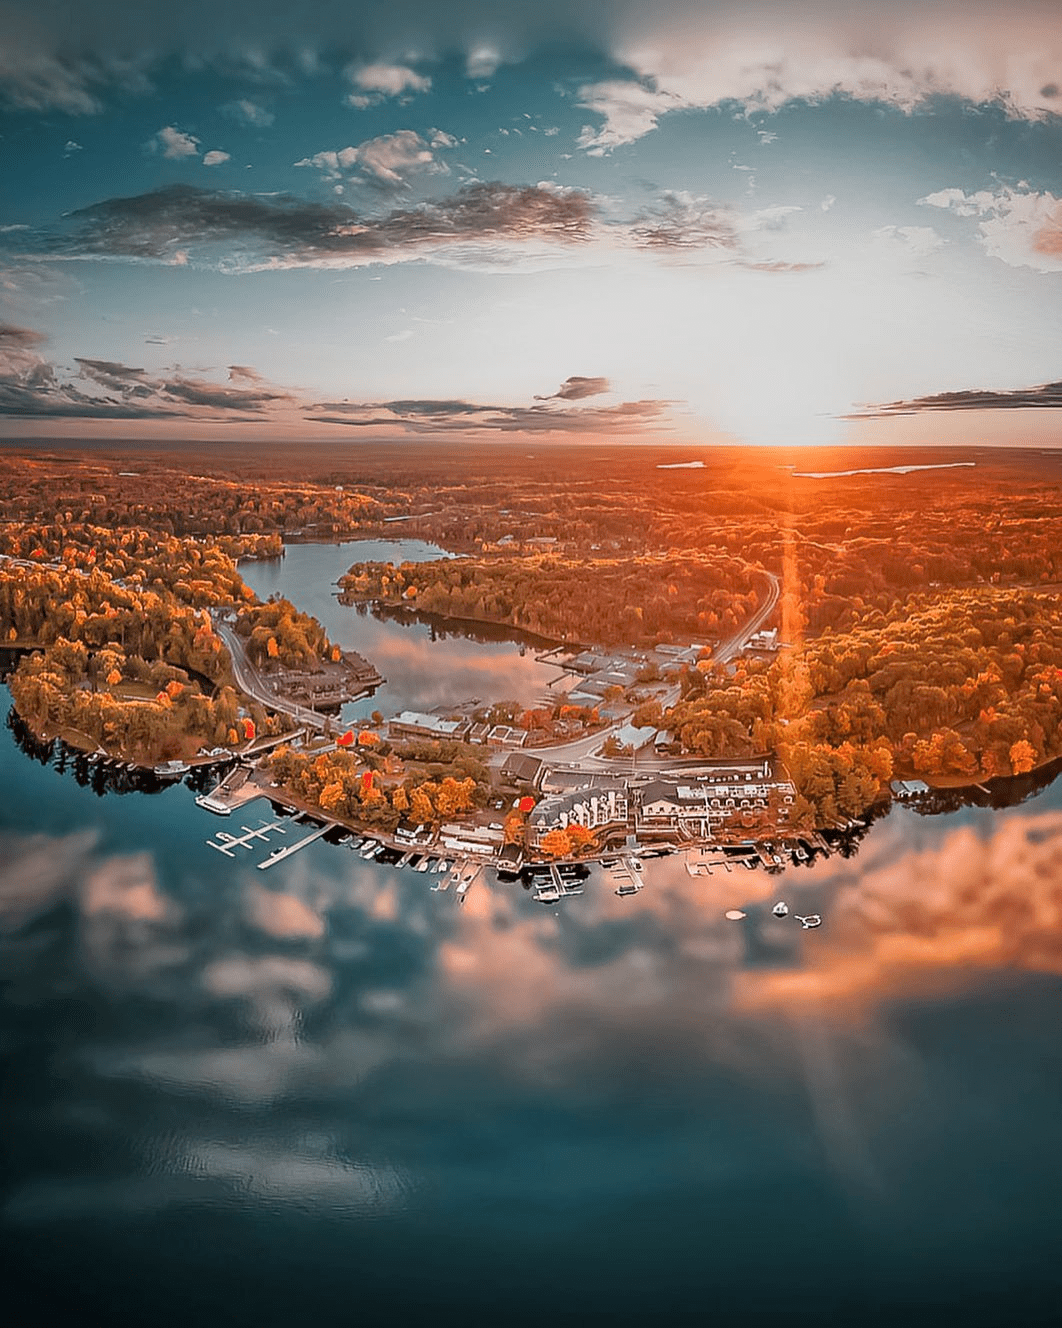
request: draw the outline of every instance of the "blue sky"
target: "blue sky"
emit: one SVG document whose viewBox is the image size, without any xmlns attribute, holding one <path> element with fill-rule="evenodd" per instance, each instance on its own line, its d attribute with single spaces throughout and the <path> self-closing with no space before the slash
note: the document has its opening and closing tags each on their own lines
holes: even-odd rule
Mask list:
<svg viewBox="0 0 1062 1328">
<path fill-rule="evenodd" d="M 481 4 L 316 5 L 312 17 L 253 3 L 168 7 L 0 2 L 6 41 L 0 68 L 0 434 L 353 438 L 565 435 L 702 442 L 1055 442 L 1062 387 L 1062 8 L 1029 0 L 1009 6 L 879 0 L 874 4 L 710 3 Z"/>
</svg>

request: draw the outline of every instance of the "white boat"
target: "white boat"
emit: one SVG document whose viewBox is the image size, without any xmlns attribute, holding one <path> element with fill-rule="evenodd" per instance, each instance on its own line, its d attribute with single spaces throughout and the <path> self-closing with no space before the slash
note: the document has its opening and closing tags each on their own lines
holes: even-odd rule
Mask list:
<svg viewBox="0 0 1062 1328">
<path fill-rule="evenodd" d="M 366 859 L 372 857 L 381 846 L 379 842 L 373 839 L 367 839 L 359 850 L 360 856 Z"/>
<path fill-rule="evenodd" d="M 179 760 L 170 760 L 153 766 L 154 774 L 160 778 L 177 778 L 189 772 L 191 768 L 189 764 Z"/>
</svg>

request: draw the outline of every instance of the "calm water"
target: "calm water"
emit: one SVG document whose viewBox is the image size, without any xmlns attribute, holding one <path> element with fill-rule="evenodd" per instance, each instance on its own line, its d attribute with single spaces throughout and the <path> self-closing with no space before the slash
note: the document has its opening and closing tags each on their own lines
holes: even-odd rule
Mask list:
<svg viewBox="0 0 1062 1328">
<path fill-rule="evenodd" d="M 519 886 L 474 886 L 463 909 L 421 874 L 366 865 L 354 853 L 319 842 L 266 873 L 254 869 L 265 848 L 232 863 L 204 845 L 208 836 L 270 814 L 263 802 L 224 822 L 196 808 L 189 789 L 102 797 L 20 751 L 0 725 L 0 1044 L 4 1059 L 4 1322 L 160 1325 L 668 1323 L 1045 1324 L 1057 1308 L 1062 1116 L 1062 782 L 1007 812 L 972 808 L 932 819 L 899 810 L 874 827 L 857 854 L 772 878 L 756 871 L 693 879 L 676 858 L 648 862 L 644 891 L 619 900 L 599 875 L 560 909 L 536 905 Z M 818 932 L 769 914 L 776 897 L 826 918 Z"/>
<path fill-rule="evenodd" d="M 289 544 L 283 559 L 241 563 L 241 574 L 261 598 L 280 592 L 324 624 L 332 640 L 365 656 L 387 681 L 375 696 L 343 709 L 347 722 L 378 709 L 388 715 L 405 708 L 428 708 L 477 698 L 486 703 L 517 698 L 526 704 L 536 702 L 561 675 L 557 668 L 535 661 L 536 648 L 506 637 L 505 631 L 484 625 L 479 635 L 499 638 L 494 640 L 473 640 L 457 632 L 444 632 L 425 623 L 402 624 L 377 619 L 365 610 L 338 603 L 336 581 L 357 561 L 424 561 L 449 556 L 439 547 L 417 540 L 375 541 L 362 540 L 333 545 Z"/>
</svg>

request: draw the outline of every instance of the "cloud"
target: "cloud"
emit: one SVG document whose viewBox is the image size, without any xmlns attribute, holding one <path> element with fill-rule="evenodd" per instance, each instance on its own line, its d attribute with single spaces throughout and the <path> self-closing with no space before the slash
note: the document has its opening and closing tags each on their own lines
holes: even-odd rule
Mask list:
<svg viewBox="0 0 1062 1328">
<path fill-rule="evenodd" d="M 228 117 L 248 127 L 267 128 L 274 123 L 275 115 L 259 104 L 249 99 L 243 98 L 225 104 L 219 109 Z"/>
<path fill-rule="evenodd" d="M 872 231 L 872 239 L 888 247 L 901 250 L 919 258 L 925 257 L 941 248 L 947 242 L 932 227 L 898 226 L 890 225 Z"/>
<path fill-rule="evenodd" d="M 548 397 L 536 397 L 535 400 L 566 400 L 573 401 L 608 392 L 610 388 L 609 379 L 602 377 L 590 377 L 572 376 L 567 379 L 555 393 Z"/>
<path fill-rule="evenodd" d="M 336 150 L 326 150 L 295 162 L 295 167 L 314 167 L 322 171 L 327 180 L 340 180 L 344 173 L 358 169 L 369 182 L 392 188 L 403 186 L 407 176 L 421 170 L 447 171 L 446 167 L 435 159 L 434 150 L 456 146 L 456 139 L 438 130 L 432 130 L 433 139 L 430 145 L 413 130 L 402 130 L 368 140 L 359 145 Z"/>
<path fill-rule="evenodd" d="M 636 218 L 629 229 L 632 240 L 639 248 L 671 250 L 718 248 L 732 250 L 738 247 L 737 230 L 732 216 L 724 209 L 704 198 L 695 198 L 683 192 L 665 193 L 659 203 Z"/>
<path fill-rule="evenodd" d="M 1049 192 L 1037 192 L 1022 183 L 1015 187 L 1002 187 L 995 191 L 982 190 L 967 194 L 959 188 L 949 188 L 934 192 L 918 200 L 919 204 L 943 210 L 963 218 L 980 218 L 977 233 L 979 242 L 987 254 L 1015 267 L 1029 267 L 1042 272 L 1062 271 L 1062 199 Z"/>
<path fill-rule="evenodd" d="M 178 368 L 156 373 L 115 361 L 77 357 L 74 372 L 61 370 L 38 353 L 45 339 L 32 330 L 0 324 L 0 415 L 28 418 L 197 420 L 217 424 L 236 421 L 261 423 L 281 419 L 291 428 L 302 422 L 388 430 L 395 434 L 475 432 L 584 435 L 636 432 L 648 426 L 667 429 L 669 401 L 650 399 L 592 408 L 567 405 L 610 390 L 607 378 L 568 377 L 556 393 L 531 405 L 496 405 L 458 399 L 411 399 L 370 402 L 305 401 L 267 381 L 250 365 L 230 365 L 227 383 L 189 375 Z M 296 899 L 260 891 L 249 896 L 247 906 L 253 924 L 272 934 L 320 934 L 323 925 L 307 905 Z"/>
<path fill-rule="evenodd" d="M 974 389 L 951 391 L 870 407 L 845 418 L 859 419 L 927 411 L 997 410 L 1040 408 L 1062 408 L 1062 382 L 1054 382 L 1033 387 L 1004 390 Z"/>
<path fill-rule="evenodd" d="M 814 1002 L 815 1009 L 841 1019 L 900 994 L 906 1000 L 925 987 L 970 983 L 987 969 L 1062 974 L 1062 883 L 1058 872 L 1062 814 L 1049 812 L 1004 821 L 984 839 L 971 827 L 956 827 L 930 846 L 898 854 L 894 835 L 891 853 L 881 843 L 854 878 L 843 862 L 830 863 L 825 874 L 840 877 L 840 888 L 829 907 L 829 930 L 813 964 L 785 971 L 744 974 L 737 995 L 742 1007 L 797 1009 L 804 1000 Z"/>
<path fill-rule="evenodd" d="M 64 156 L 68 157 L 77 153 L 83 150 L 83 145 L 70 138 L 64 146 Z"/>
<path fill-rule="evenodd" d="M 468 78 L 476 81 L 492 78 L 502 61 L 501 55 L 495 47 L 488 45 L 478 45 L 471 48 L 467 53 L 465 71 Z"/>
<path fill-rule="evenodd" d="M 568 400 L 558 395 L 551 398 L 536 398 L 545 404 L 527 407 L 488 405 L 460 400 L 404 400 L 375 403 L 319 403 L 308 417 L 321 422 L 360 428 L 395 426 L 408 433 L 478 432 L 579 435 L 612 435 L 641 430 L 650 424 L 660 428 L 670 427 L 666 415 L 670 402 L 659 400 L 626 402 L 610 407 L 568 409 L 553 407 L 547 403 L 557 399 Z"/>
<path fill-rule="evenodd" d="M 0 330 L 0 415 L 27 418 L 136 419 L 197 419 L 211 421 L 262 418 L 265 412 L 297 405 L 294 395 L 265 383 L 255 372 L 236 365 L 230 372 L 228 385 L 191 377 L 177 370 L 156 374 L 115 361 L 76 357 L 74 372 L 62 370 L 38 353 L 45 339 L 29 329 L 1 325 Z"/>
<path fill-rule="evenodd" d="M 279 938 L 293 938 L 314 939 L 322 937 L 325 931 L 324 922 L 310 906 L 294 895 L 276 892 L 252 885 L 249 889 L 245 901 L 247 919 L 257 928 L 267 934 Z"/>
<path fill-rule="evenodd" d="M 604 122 L 600 127 L 584 126 L 577 141 L 577 146 L 592 156 L 602 156 L 615 147 L 634 142 L 655 129 L 661 115 L 683 104 L 681 99 L 672 93 L 655 90 L 642 84 L 612 80 L 583 86 L 580 90 L 579 106 L 601 116 Z"/>
<path fill-rule="evenodd" d="M 199 151 L 199 139 L 172 126 L 168 126 L 159 130 L 149 144 L 153 150 L 162 151 L 164 158 L 176 160 L 197 156 Z"/>
<path fill-rule="evenodd" d="M 475 182 L 445 198 L 364 218 L 346 204 L 309 202 L 287 195 L 257 196 L 177 185 L 126 198 L 112 198 L 73 213 L 66 220 L 66 233 L 44 237 L 47 250 L 63 256 L 114 258 L 172 263 L 191 253 L 228 271 L 255 270 L 264 266 L 347 266 L 421 256 L 426 252 L 466 250 L 468 246 L 525 244 L 533 239 L 551 244 L 584 242 L 591 238 L 595 207 L 587 194 L 546 185 L 526 186 Z"/>
<path fill-rule="evenodd" d="M 230 159 L 230 154 L 220 150 L 211 150 L 204 155 L 202 161 L 204 166 L 211 167 L 222 164 Z"/>
<path fill-rule="evenodd" d="M 396 97 L 409 92 L 428 92 L 431 87 L 431 78 L 418 74 L 408 66 L 393 64 L 377 63 L 347 68 L 347 75 L 358 90 L 346 99 L 349 104 L 359 109 L 388 97 Z"/>
<path fill-rule="evenodd" d="M 672 0 L 612 0 L 606 5 L 579 5 L 567 0 L 540 0 L 534 5 L 484 5 L 483 0 L 453 0 L 444 6 L 420 0 L 391 0 L 387 5 L 352 5 L 346 0 L 321 0 L 293 21 L 290 6 L 145 1 L 134 10 L 116 0 L 73 6 L 66 0 L 38 0 L 31 6 L 4 2 L 0 89 L 12 105 L 80 114 L 96 112 L 110 89 L 176 58 L 261 81 L 311 76 L 331 50 L 359 51 L 368 67 L 405 69 L 403 52 L 418 51 L 418 61 L 463 52 L 469 79 L 490 79 L 501 62 L 519 63 L 537 51 L 571 48 L 594 51 L 635 75 L 630 84 L 669 100 L 661 108 L 717 105 L 731 101 L 751 110 L 772 110 L 794 99 L 817 101 L 833 96 L 883 102 L 909 111 L 940 95 L 1005 106 L 1011 115 L 1038 118 L 1058 112 L 1062 62 L 1062 17 L 1056 0 L 943 0 L 928 7 L 920 0 L 869 0 L 855 7 L 832 0 Z M 656 121 L 625 121 L 622 112 L 606 124 L 606 136 L 650 131 Z"/>
</svg>

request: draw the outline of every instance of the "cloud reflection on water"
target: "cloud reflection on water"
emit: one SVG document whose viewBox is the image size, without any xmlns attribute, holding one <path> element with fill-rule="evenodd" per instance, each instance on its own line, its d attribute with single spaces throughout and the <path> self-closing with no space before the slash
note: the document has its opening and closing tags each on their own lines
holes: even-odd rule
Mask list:
<svg viewBox="0 0 1062 1328">
<path fill-rule="evenodd" d="M 926 1091 L 921 1063 L 887 1025 L 891 1005 L 971 986 L 1001 970 L 1062 971 L 1062 811 L 1025 811 L 965 823 L 927 823 L 900 811 L 875 827 L 856 859 L 833 858 L 777 877 L 743 870 L 693 878 L 678 857 L 646 862 L 646 887 L 635 899 L 618 899 L 598 872 L 582 896 L 547 910 L 516 885 L 475 883 L 463 908 L 420 873 L 388 871 L 321 844 L 275 872 L 275 888 L 223 870 L 209 894 L 197 893 L 190 866 L 156 863 L 149 854 L 105 854 L 93 834 L 10 836 L 0 882 L 0 911 L 12 999 L 39 998 L 42 982 L 90 1001 L 101 990 L 134 998 L 135 1021 L 101 1018 L 78 1044 L 76 1096 L 120 1105 L 110 1086 L 127 1083 L 138 1132 L 145 1130 L 144 1091 L 162 1119 L 180 1099 L 178 1137 L 157 1143 L 156 1178 L 113 1178 L 27 1179 L 5 1210 L 10 1218 L 41 1221 L 97 1199 L 102 1207 L 210 1200 L 216 1182 L 255 1202 L 283 1201 L 344 1211 L 404 1202 L 428 1120 L 455 1107 L 408 1097 L 409 1080 L 432 1083 L 458 1064 L 502 1082 L 609 1099 L 617 1077 L 666 1100 L 680 1082 L 710 1073 L 771 1096 L 787 1081 L 805 1096 L 824 1157 L 852 1195 L 876 1195 L 884 1183 L 869 1124 Z M 61 900 L 72 905 L 72 918 L 52 918 L 44 935 L 76 937 L 82 963 L 42 969 L 40 920 Z M 805 934 L 791 915 L 813 909 L 824 914 L 824 928 Z M 791 917 L 774 919 L 769 908 L 778 896 L 790 902 Z M 253 1137 L 245 1138 L 232 1122 L 254 1120 Z M 733 923 L 724 914 L 737 906 L 749 916 Z"/>
</svg>

